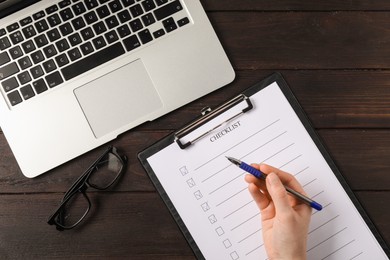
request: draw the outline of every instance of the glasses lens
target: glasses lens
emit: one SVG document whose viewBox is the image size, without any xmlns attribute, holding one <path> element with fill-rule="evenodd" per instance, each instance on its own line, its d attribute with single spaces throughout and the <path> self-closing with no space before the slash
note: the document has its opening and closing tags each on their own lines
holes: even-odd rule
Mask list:
<svg viewBox="0 0 390 260">
<path fill-rule="evenodd" d="M 88 212 L 90 207 L 90 205 L 87 197 L 81 192 L 77 192 L 72 195 L 72 196 L 63 206 L 61 210 L 59 215 L 57 216 L 57 220 L 58 224 L 59 224 L 66 228 L 71 228 L 76 225 L 83 219 Z"/>
<path fill-rule="evenodd" d="M 89 178 L 89 184 L 94 187 L 100 189 L 105 189 L 112 185 L 118 177 L 122 170 L 123 166 L 122 162 L 117 156 L 112 153 L 108 153 L 97 165 L 96 168 Z"/>
</svg>

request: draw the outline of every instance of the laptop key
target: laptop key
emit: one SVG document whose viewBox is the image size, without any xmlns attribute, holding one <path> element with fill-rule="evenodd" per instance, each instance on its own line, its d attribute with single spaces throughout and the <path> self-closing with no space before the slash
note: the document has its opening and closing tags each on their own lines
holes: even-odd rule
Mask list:
<svg viewBox="0 0 390 260">
<path fill-rule="evenodd" d="M 30 40 L 28 41 L 21 44 L 23 45 L 21 45 L 25 53 L 27 54 L 35 50 L 36 49 L 35 45 L 32 40 Z"/>
<path fill-rule="evenodd" d="M 73 18 L 74 16 L 70 8 L 67 8 L 61 11 L 60 12 L 61 18 L 62 16 L 63 21 L 67 21 Z"/>
<path fill-rule="evenodd" d="M 99 17 L 102 19 L 110 15 L 110 12 L 107 6 L 103 5 L 105 6 L 102 6 L 96 9 L 96 11 Z"/>
<path fill-rule="evenodd" d="M 19 69 L 16 63 L 14 62 L 11 63 L 2 67 L 0 67 L 0 80 L 2 80 L 19 72 Z"/>
<path fill-rule="evenodd" d="M 67 57 L 65 53 L 64 53 L 62 54 L 61 54 L 56 57 L 55 58 L 56 61 L 59 67 L 61 67 L 69 63 L 69 59 Z"/>
<path fill-rule="evenodd" d="M 55 5 L 53 5 L 45 9 L 47 14 L 50 14 L 56 12 L 58 9 L 59 8 Z"/>
<path fill-rule="evenodd" d="M 171 17 L 167 19 L 162 22 L 166 31 L 169 32 L 173 31 L 173 30 L 177 29 L 177 26 L 173 18 Z"/>
<path fill-rule="evenodd" d="M 100 36 L 92 40 L 94 46 L 96 50 L 98 50 L 106 46 L 107 45 L 103 37 L 104 36 Z"/>
<path fill-rule="evenodd" d="M 117 28 L 117 30 L 121 38 L 123 38 L 131 34 L 131 32 L 128 26 L 128 25 L 125 24 Z"/>
<path fill-rule="evenodd" d="M 26 17 L 19 21 L 20 25 L 23 26 L 24 26 L 32 22 L 32 18 L 29 16 L 27 17 Z"/>
<path fill-rule="evenodd" d="M 26 39 L 30 38 L 36 35 L 36 32 L 33 26 L 31 25 L 28 26 L 22 29 L 22 31 Z"/>
<path fill-rule="evenodd" d="M 32 66 L 32 64 L 31 59 L 27 56 L 25 56 L 18 60 L 18 63 L 21 69 L 26 69 Z"/>
<path fill-rule="evenodd" d="M 155 20 L 152 14 L 150 13 L 148 13 L 141 17 L 142 20 L 146 27 L 147 26 L 148 26 L 156 22 L 155 21 Z"/>
<path fill-rule="evenodd" d="M 46 21 L 46 20 L 43 19 L 38 21 L 34 24 L 38 32 L 40 33 L 47 30 L 49 27 Z"/>
<path fill-rule="evenodd" d="M 27 83 L 31 81 L 31 77 L 29 73 L 27 72 L 29 71 L 25 71 L 21 73 L 17 76 L 19 80 L 19 81 L 22 85 Z"/>
<path fill-rule="evenodd" d="M 120 11 L 122 9 L 122 5 L 120 4 L 119 0 L 115 0 L 113 1 L 108 4 L 110 8 L 112 13 L 114 13 Z"/>
<path fill-rule="evenodd" d="M 32 16 L 34 20 L 38 20 L 44 17 L 45 16 L 45 12 L 44 11 L 40 11 L 36 13 L 32 15 Z"/>
<path fill-rule="evenodd" d="M 18 91 L 17 90 L 13 92 L 11 92 L 11 93 L 7 95 L 10 102 L 12 106 L 16 105 L 22 102 L 22 99 Z"/>
<path fill-rule="evenodd" d="M 71 4 L 71 1 L 69 0 L 62 0 L 64 1 L 61 1 L 57 4 L 61 7 L 59 8 L 63 8 Z"/>
<path fill-rule="evenodd" d="M 39 94 L 47 90 L 48 89 L 46 84 L 42 78 L 38 80 L 34 82 L 33 81 L 33 86 L 37 94 Z"/>
<path fill-rule="evenodd" d="M 142 2 L 142 4 L 146 12 L 147 12 L 155 8 L 156 8 L 156 6 L 153 1 L 154 0 L 146 0 Z"/>
<path fill-rule="evenodd" d="M 160 6 L 168 2 L 168 0 L 155 0 L 158 6 Z"/>
<path fill-rule="evenodd" d="M 72 46 L 75 46 L 81 43 L 82 42 L 81 35 L 80 37 L 79 33 L 76 33 L 68 37 L 68 39 Z"/>
<path fill-rule="evenodd" d="M 43 75 L 44 73 L 42 68 L 41 65 L 38 65 L 30 69 L 30 72 L 33 78 L 36 79 Z M 22 84 L 24 84 L 23 82 Z"/>
<path fill-rule="evenodd" d="M 36 42 L 37 47 L 40 47 L 38 48 L 45 46 L 47 43 L 48 45 L 48 42 L 47 37 L 43 34 L 41 35 L 40 35 L 34 38 L 35 44 Z"/>
<path fill-rule="evenodd" d="M 155 10 L 154 13 L 157 19 L 157 20 L 161 20 L 183 9 L 183 8 L 179 0 L 177 0 L 175 1 L 170 3 L 160 8 Z"/>
<path fill-rule="evenodd" d="M 82 50 L 83 55 L 87 55 L 91 53 L 92 51 L 93 53 L 93 47 L 91 42 L 87 42 L 81 45 L 80 46 L 81 52 Z"/>
<path fill-rule="evenodd" d="M 48 73 L 52 71 L 57 68 L 53 59 L 46 61 L 42 64 L 46 73 Z"/>
<path fill-rule="evenodd" d="M 189 18 L 185 17 L 177 21 L 178 25 L 181 27 L 189 23 Z"/>
<path fill-rule="evenodd" d="M 57 25 L 61 23 L 61 20 L 58 14 L 54 14 L 52 15 L 47 18 L 48 22 L 51 27 L 55 27 Z"/>
<path fill-rule="evenodd" d="M 60 84 L 64 82 L 59 72 L 57 71 L 45 77 L 46 80 L 49 87 L 51 88 L 55 87 Z"/>
<path fill-rule="evenodd" d="M 16 47 L 11 48 L 9 51 L 10 54 L 13 59 L 19 58 L 19 57 L 23 56 L 23 54 L 22 49 L 18 46 L 14 46 Z"/>
<path fill-rule="evenodd" d="M 126 7 L 127 7 L 135 3 L 135 0 L 122 0 L 123 5 Z"/>
<path fill-rule="evenodd" d="M 113 59 L 114 59 L 125 53 L 125 52 L 120 42 L 114 44 L 80 60 L 75 62 L 68 66 L 63 68 L 61 71 L 65 79 L 65 80 L 69 80 L 86 72 Z"/>
<path fill-rule="evenodd" d="M 25 100 L 26 100 L 34 96 L 35 96 L 35 94 L 30 84 L 29 84 L 25 86 L 23 86 L 20 90 L 20 91 L 24 99 Z"/>
<path fill-rule="evenodd" d="M 141 30 L 143 27 L 141 20 L 137 18 L 138 19 L 133 20 L 129 23 L 132 30 L 134 32 Z"/>
<path fill-rule="evenodd" d="M 31 57 L 34 63 L 35 64 L 36 64 L 44 60 L 44 58 L 43 54 L 41 50 L 39 50 L 31 54 Z"/>
<path fill-rule="evenodd" d="M 135 5 L 131 7 L 130 6 L 130 11 L 134 18 L 135 17 L 136 17 L 143 14 L 144 13 L 142 8 L 140 4 L 136 4 L 138 5 Z"/>
<path fill-rule="evenodd" d="M 106 23 L 109 29 L 111 29 L 118 26 L 119 24 L 119 23 L 118 19 L 114 16 L 111 16 L 106 19 L 105 20 Z"/>
<path fill-rule="evenodd" d="M 119 19 L 121 23 L 124 23 L 130 20 L 131 18 L 131 16 L 128 10 L 126 9 L 122 11 L 117 14 Z"/>
<path fill-rule="evenodd" d="M 47 35 L 50 41 L 53 42 L 59 39 L 60 37 L 61 39 L 61 36 L 57 28 L 55 28 L 47 32 Z"/>
<path fill-rule="evenodd" d="M 57 50 L 55 48 L 53 44 L 52 44 L 50 45 L 49 45 L 43 49 L 43 50 L 45 54 L 46 58 L 50 58 L 57 54 Z"/>
<path fill-rule="evenodd" d="M 138 34 L 142 43 L 145 44 L 153 40 L 153 38 L 151 34 L 148 29 L 147 29 L 140 31 Z"/>
<path fill-rule="evenodd" d="M 15 45 L 23 41 L 24 39 L 21 32 L 19 31 L 16 32 L 11 34 L 10 33 L 10 38 L 13 44 L 15 44 Z"/>
<path fill-rule="evenodd" d="M 62 52 L 70 48 L 68 41 L 64 38 L 56 42 L 56 46 L 59 52 Z"/>
<path fill-rule="evenodd" d="M 89 27 L 86 28 L 82 30 L 81 29 L 81 34 L 84 40 L 85 41 L 90 39 L 94 37 L 94 34 L 91 28 Z"/>
<path fill-rule="evenodd" d="M 10 58 L 8 54 L 6 53 L 8 52 L 4 52 L 0 53 L 0 66 L 10 61 Z"/>
<path fill-rule="evenodd" d="M 11 44 L 9 40 L 8 37 L 4 37 L 0 39 L 0 50 L 3 50 L 8 48 L 12 45 Z"/>
<path fill-rule="evenodd" d="M 74 61 L 80 58 L 81 58 L 81 53 L 77 47 L 68 51 L 68 55 L 71 61 Z"/>
<path fill-rule="evenodd" d="M 123 42 L 125 45 L 127 51 L 130 51 L 140 46 L 141 45 L 136 35 L 133 35 L 123 40 Z"/>
<path fill-rule="evenodd" d="M 3 88 L 5 92 L 8 92 L 18 87 L 19 87 L 19 85 L 15 77 L 12 77 L 6 80 L 1 83 Z"/>
<path fill-rule="evenodd" d="M 109 44 L 110 44 L 118 40 L 119 38 L 116 32 L 114 31 L 109 31 L 109 32 L 105 34 L 105 38 L 108 43 Z"/>
<path fill-rule="evenodd" d="M 85 4 L 89 10 L 94 8 L 99 5 L 98 4 L 97 0 L 85 0 L 85 2 L 84 0 Z"/>
<path fill-rule="evenodd" d="M 10 32 L 11 32 L 19 28 L 19 24 L 18 23 L 14 23 L 6 27 L 7 31 Z"/>
<path fill-rule="evenodd" d="M 102 34 L 103 33 L 107 31 L 107 28 L 103 22 L 104 21 L 101 21 L 93 25 L 93 28 L 96 35 Z"/>
<path fill-rule="evenodd" d="M 156 38 L 158 38 L 164 35 L 165 33 L 164 29 L 160 29 L 156 31 L 153 33 L 153 36 Z"/>
<path fill-rule="evenodd" d="M 73 21 L 72 19 L 72 23 L 75 29 L 78 30 L 84 28 L 86 25 L 82 17 L 79 17 L 75 18 Z"/>
<path fill-rule="evenodd" d="M 60 25 L 59 28 L 62 34 L 62 36 L 66 36 L 72 33 L 73 31 L 73 29 L 70 23 L 67 23 Z"/>
<path fill-rule="evenodd" d="M 72 8 L 76 16 L 81 14 L 87 11 L 86 10 L 86 9 L 83 3 L 81 2 L 79 2 L 72 6 Z"/>
</svg>

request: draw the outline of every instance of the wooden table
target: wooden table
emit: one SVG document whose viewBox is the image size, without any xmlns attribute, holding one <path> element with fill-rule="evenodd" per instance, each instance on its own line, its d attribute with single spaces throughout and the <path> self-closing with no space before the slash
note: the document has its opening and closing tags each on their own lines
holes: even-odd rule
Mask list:
<svg viewBox="0 0 390 260">
<path fill-rule="evenodd" d="M 234 82 L 157 120 L 138 127 L 120 136 L 113 143 L 129 157 L 128 169 L 121 181 L 110 192 L 91 192 L 93 208 L 86 221 L 77 229 L 61 232 L 46 224 L 47 217 L 57 205 L 65 192 L 73 182 L 104 148 L 96 149 L 38 178 L 28 179 L 22 175 L 4 136 L 0 131 L 0 259 L 91 257 L 95 258 L 124 257 L 131 259 L 195 259 L 192 252 L 137 159 L 137 153 L 198 115 L 201 109 L 206 106 L 214 107 L 275 71 L 281 71 L 324 142 L 339 168 L 386 241 L 390 243 L 390 124 L 390 2 L 385 0 L 369 1 L 360 0 L 352 1 L 309 1 L 201 0 L 237 74 Z"/>
</svg>

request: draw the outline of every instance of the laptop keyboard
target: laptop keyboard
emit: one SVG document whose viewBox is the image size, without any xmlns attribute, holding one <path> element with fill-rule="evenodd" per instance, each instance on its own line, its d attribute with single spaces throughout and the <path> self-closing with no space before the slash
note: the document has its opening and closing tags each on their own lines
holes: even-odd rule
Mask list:
<svg viewBox="0 0 390 260">
<path fill-rule="evenodd" d="M 10 105 L 14 106 L 62 84 L 98 66 L 136 49 L 189 23 L 188 16 L 179 0 L 64 0 L 17 22 L 0 29 L 0 80 L 1 86 L 7 97 Z"/>
</svg>

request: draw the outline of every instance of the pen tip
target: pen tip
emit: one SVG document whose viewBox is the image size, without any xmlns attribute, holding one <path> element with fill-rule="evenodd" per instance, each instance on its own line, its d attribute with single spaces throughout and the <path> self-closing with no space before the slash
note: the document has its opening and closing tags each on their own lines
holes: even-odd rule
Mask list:
<svg viewBox="0 0 390 260">
<path fill-rule="evenodd" d="M 225 156 L 230 162 L 236 165 L 239 165 L 241 162 L 238 160 L 232 157 L 226 156 Z"/>
</svg>

